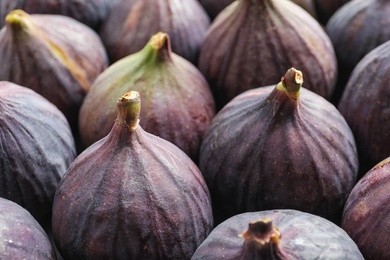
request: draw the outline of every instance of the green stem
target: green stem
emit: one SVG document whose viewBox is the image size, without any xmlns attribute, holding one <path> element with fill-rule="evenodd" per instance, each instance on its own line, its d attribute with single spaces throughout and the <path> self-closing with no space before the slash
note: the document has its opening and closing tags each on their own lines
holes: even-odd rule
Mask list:
<svg viewBox="0 0 390 260">
<path fill-rule="evenodd" d="M 127 128 L 131 131 L 135 131 L 139 124 L 140 116 L 141 102 L 139 92 L 135 91 L 130 91 L 117 100 L 118 113 L 117 115 L 116 122 L 121 126 Z"/>
<path fill-rule="evenodd" d="M 303 76 L 301 71 L 297 70 L 294 68 L 290 68 L 283 77 L 282 76 L 280 83 L 275 87 L 280 91 L 282 91 L 286 93 L 291 99 L 296 100 L 299 98 L 300 94 L 300 88 L 302 87 L 303 81 Z"/>
</svg>

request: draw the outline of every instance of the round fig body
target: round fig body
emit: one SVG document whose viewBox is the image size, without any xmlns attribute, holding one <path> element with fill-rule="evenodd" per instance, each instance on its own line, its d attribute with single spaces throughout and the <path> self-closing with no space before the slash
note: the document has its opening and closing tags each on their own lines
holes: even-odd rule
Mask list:
<svg viewBox="0 0 390 260">
<path fill-rule="evenodd" d="M 209 235 L 196 251 L 191 259 L 196 260 L 233 259 L 275 259 L 282 260 L 317 259 L 328 260 L 349 259 L 362 260 L 364 259 L 358 247 L 343 229 L 331 222 L 321 217 L 311 214 L 295 210 L 283 209 L 277 210 L 270 210 L 238 214 L 228 219 L 216 227 Z"/>
<path fill-rule="evenodd" d="M 103 45 L 97 33 L 85 25 L 69 17 L 59 15 L 29 14 L 19 9 L 9 13 L 6 18 L 6 25 L 0 31 L 0 58 L 4 64 L 0 72 L 0 80 L 10 81 L 20 85 L 29 87 L 43 96 L 58 107 L 65 115 L 73 129 L 77 130 L 77 123 L 78 111 L 85 94 L 96 77 L 107 67 L 108 61 L 107 55 Z"/>
<path fill-rule="evenodd" d="M 215 106 L 213 97 L 207 81 L 196 67 L 188 61 L 171 51 L 170 38 L 166 33 L 159 32 L 154 35 L 140 52 L 130 55 L 113 64 L 96 79 L 86 96 L 81 107 L 79 117 L 79 130 L 82 142 L 86 147 L 107 135 L 111 129 L 117 113 L 116 106 L 112 104 L 118 96 L 131 90 L 139 91 L 143 101 L 143 109 L 141 113 L 142 120 L 140 124 L 144 130 L 172 142 L 180 148 L 195 161 L 197 161 L 200 144 L 215 114 Z"/>
<path fill-rule="evenodd" d="M 53 237 L 63 258 L 77 259 L 189 259 L 200 244 L 207 236 L 213 226 L 213 219 L 209 192 L 202 175 L 195 163 L 181 150 L 170 142 L 144 131 L 139 124 L 140 97 L 138 92 L 132 91 L 118 99 L 118 115 L 112 130 L 107 136 L 91 145 L 75 159 L 57 189 L 53 205 Z"/>
<path fill-rule="evenodd" d="M 0 197 L 0 259 L 33 259 L 52 260 L 56 259 L 54 250 L 44 230 L 33 216 L 25 209 L 19 205 L 9 200 Z"/>
<path fill-rule="evenodd" d="M 63 114 L 51 103 L 40 95 L 28 88 L 9 82 L 2 81 L 0 85 L 0 143 L 1 147 L 0 152 L 0 196 L 18 203 L 25 208 L 41 223 L 46 221 L 51 215 L 52 203 L 55 191 L 60 180 L 69 166 L 76 156 L 75 144 L 70 127 Z"/>
<path fill-rule="evenodd" d="M 357 244 L 366 260 L 373 260 L 390 259 L 390 254 L 388 247 L 388 242 L 390 238 L 387 227 L 390 225 L 390 209 L 389 202 L 390 198 L 388 190 L 390 189 L 390 156 L 376 165 L 363 176 L 355 186 L 347 199 L 342 218 L 341 226 Z"/>
<path fill-rule="evenodd" d="M 332 104 L 317 94 L 302 87 L 303 80 L 301 71 L 291 68 L 276 86 L 262 87 L 244 92 L 228 103 L 214 118 L 201 145 L 200 156 L 200 168 L 208 185 L 212 198 L 216 218 L 222 220 L 239 213 L 280 208 L 291 208 L 315 214 L 336 222 L 340 221 L 342 209 L 346 199 L 357 179 L 358 161 L 355 141 L 351 131 L 344 118 Z"/>
<path fill-rule="evenodd" d="M 326 31 L 330 38 L 334 47 L 338 62 L 339 74 L 338 91 L 340 96 L 353 70 L 361 59 L 372 50 L 386 41 L 390 40 L 390 2 L 381 0 L 359 0 L 357 1 L 352 1 L 344 5 L 333 15 L 326 25 Z"/>
<path fill-rule="evenodd" d="M 160 31 L 167 33 L 171 37 L 172 47 L 173 51 L 179 55 L 195 64 L 197 61 L 200 47 L 202 43 L 206 32 L 210 24 L 210 20 L 206 12 L 197 0 L 124 0 L 114 5 L 102 26 L 100 33 L 102 39 L 106 47 L 111 63 L 141 50 L 149 40 L 151 36 Z"/>
<path fill-rule="evenodd" d="M 300 68 L 307 77 L 307 88 L 326 98 L 330 98 L 333 94 L 337 77 L 337 61 L 331 41 L 319 23 L 309 14 L 296 4 L 290 1 L 282 0 L 239 0 L 225 8 L 213 22 L 208 30 L 201 48 L 198 66 L 208 81 L 213 91 L 217 106 L 220 109 L 229 101 L 240 93 L 250 89 L 273 84 L 291 67 Z"/>
<path fill-rule="evenodd" d="M 338 109 L 343 115 L 353 131 L 357 145 L 360 163 L 361 163 L 361 173 L 362 175 L 378 163 L 390 155 L 390 87 L 388 83 L 390 70 L 390 43 L 389 41 L 382 44 L 370 52 L 357 64 L 348 81 L 342 96 L 338 105 Z"/>
</svg>

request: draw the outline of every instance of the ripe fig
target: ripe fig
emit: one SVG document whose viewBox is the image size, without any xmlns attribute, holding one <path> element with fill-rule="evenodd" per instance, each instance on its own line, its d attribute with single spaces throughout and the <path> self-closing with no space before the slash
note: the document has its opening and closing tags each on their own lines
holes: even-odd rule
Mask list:
<svg viewBox="0 0 390 260">
<path fill-rule="evenodd" d="M 53 205 L 53 237 L 62 256 L 68 259 L 189 259 L 211 230 L 213 222 L 209 192 L 201 173 L 195 163 L 182 151 L 170 142 L 144 131 L 139 124 L 139 119 L 141 103 L 139 93 L 134 90 L 117 99 L 118 115 L 110 133 L 83 151 L 72 164 L 57 189 Z M 98 98 L 95 102 L 101 102 Z"/>
<path fill-rule="evenodd" d="M 33 259 L 52 260 L 56 259 L 55 253 L 47 235 L 40 225 L 28 211 L 19 205 L 9 200 L 0 197 L 0 259 Z"/>
<path fill-rule="evenodd" d="M 315 19 L 296 4 L 285 0 L 240 0 L 227 8 L 214 20 L 207 33 L 201 49 L 198 67 L 209 82 L 214 94 L 218 108 L 222 107 L 235 96 L 249 89 L 269 85 L 277 81 L 291 66 L 301 68 L 307 77 L 307 88 L 326 98 L 330 98 L 334 90 L 337 77 L 337 62 L 331 41 L 321 26 Z"/>
<path fill-rule="evenodd" d="M 3 26 L 3 21 L 8 12 L 14 9 L 21 9 L 30 14 L 55 14 L 68 16 L 73 18 L 84 24 L 85 24 L 97 31 L 99 30 L 101 23 L 105 20 L 112 5 L 120 0 L 69 0 L 65 1 L 61 0 L 1 0 L 0 5 L 0 16 L 1 20 L 0 25 Z"/>
<path fill-rule="evenodd" d="M 3 63 L 0 73 L 0 80 L 8 81 L 31 88 L 46 98 L 54 104 L 64 113 L 72 128 L 77 130 L 77 118 L 80 105 L 93 80 L 107 67 L 108 61 L 106 52 L 103 45 L 96 32 L 85 25 L 71 18 L 60 15 L 48 15 L 28 14 L 21 10 L 14 10 L 6 16 L 6 25 L 0 31 L 0 57 Z"/>
<path fill-rule="evenodd" d="M 332 42 L 335 50 L 339 65 L 339 76 L 337 90 L 338 96 L 335 97 L 335 103 L 337 103 L 347 83 L 352 71 L 360 60 L 373 49 L 390 39 L 390 2 L 381 0 L 359 0 L 355 1 L 351 1 L 340 8 L 331 17 L 326 26 L 326 31 Z"/>
<path fill-rule="evenodd" d="M 390 87 L 388 83 L 390 76 L 390 43 L 389 41 L 382 44 L 371 51 L 357 64 L 350 77 L 338 105 L 338 109 L 342 113 L 352 130 L 354 134 L 357 145 L 361 167 L 361 174 L 363 174 L 390 155 Z"/>
<path fill-rule="evenodd" d="M 123 0 L 113 6 L 100 31 L 101 37 L 106 47 L 111 63 L 141 50 L 149 40 L 151 36 L 160 31 L 166 32 L 171 38 L 172 48 L 175 53 L 185 58 L 193 63 L 196 63 L 200 47 L 203 41 L 205 33 L 209 26 L 210 20 L 206 12 L 197 0 L 188 0 L 184 1 L 180 0 Z"/>
<path fill-rule="evenodd" d="M 295 209 L 315 214 L 338 223 L 341 217 L 342 208 L 349 193 L 357 180 L 358 162 L 355 141 L 351 131 L 344 118 L 332 104 L 317 94 L 302 87 L 303 77 L 301 71 L 291 68 L 276 86 L 262 87 L 246 91 L 229 102 L 214 118 L 201 145 L 200 156 L 200 168 L 208 185 L 212 198 L 216 218 L 223 220 L 236 214 L 251 211 L 285 208 Z"/>
<path fill-rule="evenodd" d="M 117 114 L 116 109 L 112 104 L 117 97 L 131 90 L 137 90 L 143 98 L 143 109 L 141 113 L 141 126 L 148 132 L 159 136 L 175 144 L 189 155 L 192 159 L 196 160 L 201 141 L 215 114 L 215 106 L 212 94 L 207 81 L 194 65 L 171 51 L 169 35 L 161 32 L 154 35 L 141 51 L 128 56 L 113 64 L 96 79 L 86 96 L 80 109 L 79 122 L 81 139 L 84 145 L 88 146 L 107 135 L 110 131 Z"/>
<path fill-rule="evenodd" d="M 388 248 L 388 242 L 390 239 L 388 228 L 390 224 L 390 209 L 389 202 L 390 198 L 388 190 L 390 189 L 390 157 L 389 157 L 380 162 L 365 174 L 354 187 L 348 198 L 344 209 L 341 226 L 357 244 L 366 260 L 375 260 L 390 259 L 390 252 Z"/>
<path fill-rule="evenodd" d="M 192 260 L 237 259 L 271 259 L 275 260 L 322 259 L 349 259 L 362 260 L 364 259 L 357 246 L 354 242 L 343 229 L 331 222 L 321 217 L 296 210 L 281 209 L 279 210 L 274 210 L 245 213 L 233 216 L 216 227 L 194 253 Z"/>
<path fill-rule="evenodd" d="M 51 216 L 52 203 L 55 191 L 60 180 L 69 166 L 76 156 L 76 148 L 69 124 L 63 114 L 51 103 L 40 95 L 28 88 L 9 82 L 2 81 L 0 85 L 0 171 L 0 196 L 18 203 L 25 208 L 42 224 Z"/>
</svg>

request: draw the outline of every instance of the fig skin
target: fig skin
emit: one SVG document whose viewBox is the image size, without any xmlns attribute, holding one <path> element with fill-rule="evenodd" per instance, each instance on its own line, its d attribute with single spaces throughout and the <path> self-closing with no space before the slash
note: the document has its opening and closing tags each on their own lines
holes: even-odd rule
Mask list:
<svg viewBox="0 0 390 260">
<path fill-rule="evenodd" d="M 170 38 L 166 33 L 159 32 L 154 35 L 140 52 L 128 56 L 113 64 L 96 79 L 84 100 L 80 110 L 79 119 L 80 136 L 85 148 L 107 135 L 111 129 L 117 113 L 115 105 L 112 101 L 117 97 L 131 90 L 135 90 L 139 92 L 143 100 L 143 109 L 140 114 L 143 119 L 140 123 L 143 129 L 148 132 L 161 137 L 175 144 L 195 161 L 197 161 L 200 144 L 215 114 L 215 103 L 207 81 L 194 65 L 171 51 Z"/>
<path fill-rule="evenodd" d="M 388 83 L 390 70 L 390 58 L 388 54 L 390 50 L 390 42 L 385 42 L 366 55 L 356 66 L 351 75 L 338 105 L 338 109 L 343 115 L 353 131 L 357 145 L 361 167 L 361 174 L 363 174 L 390 155 L 390 88 Z"/>
<path fill-rule="evenodd" d="M 13 201 L 24 207 L 43 225 L 51 215 L 52 203 L 55 191 L 60 180 L 69 166 L 76 156 L 75 144 L 70 127 L 64 116 L 54 105 L 31 89 L 8 82 L 1 81 L 0 86 L 0 128 L 1 136 L 0 141 L 2 149 L 0 151 L 0 196 Z"/>
<path fill-rule="evenodd" d="M 52 260 L 56 259 L 55 253 L 47 235 L 40 225 L 28 211 L 19 205 L 9 200 L 0 197 L 0 259 L 41 259 Z"/>
<path fill-rule="evenodd" d="M 168 141 L 146 132 L 139 125 L 139 113 L 140 105 L 138 92 L 131 91 L 118 100 L 118 114 L 117 119 L 111 131 L 107 136 L 93 144 L 77 157 L 68 170 L 57 190 L 53 205 L 53 237 L 63 258 L 80 259 L 188 259 L 212 229 L 213 221 L 209 193 L 201 173 L 198 168 L 184 152 Z"/>
<path fill-rule="evenodd" d="M 107 55 L 103 45 L 96 32 L 85 25 L 71 18 L 60 15 L 48 15 L 28 14 L 21 10 L 14 10 L 6 16 L 7 25 L 0 30 L 0 57 L 4 65 L 0 71 L 0 80 L 9 81 L 32 89 L 46 98 L 60 109 L 68 120 L 72 128 L 77 132 L 78 112 L 85 94 L 96 77 L 107 67 L 108 61 Z"/>
<path fill-rule="evenodd" d="M 318 216 L 295 210 L 282 209 L 278 210 L 273 210 L 244 213 L 233 216 L 216 227 L 196 251 L 191 260 L 234 259 L 288 259 L 292 260 L 305 259 L 364 259 L 358 248 L 354 242 L 343 229 L 331 222 Z M 264 244 L 257 246 L 271 249 L 270 254 L 265 257 L 261 257 L 253 254 L 259 252 L 252 249 L 247 250 L 243 237 L 247 231 L 243 233 L 243 231 L 251 229 L 250 225 L 255 225 L 261 222 L 269 223 L 273 225 L 273 231 L 270 238 L 269 244 L 271 244 L 272 248 L 267 247 L 267 237 L 268 233 L 263 230 L 257 231 L 266 237 L 257 238 L 259 242 L 263 240 Z M 242 258 L 243 251 L 247 253 L 246 258 Z M 269 225 L 261 228 L 266 229 Z"/>
<path fill-rule="evenodd" d="M 4 24 L 3 21 L 8 12 L 14 9 L 21 9 L 30 14 L 55 14 L 68 16 L 90 27 L 96 31 L 98 31 L 102 22 L 105 20 L 112 5 L 120 0 L 65 0 L 67 1 L 59 0 L 1 0 L 0 5 L 0 13 L 1 23 L 0 21 L 1 28 Z"/>
<path fill-rule="evenodd" d="M 200 47 L 202 43 L 206 32 L 210 24 L 210 20 L 206 12 L 197 0 L 157 0 L 125 0 L 118 3 L 113 6 L 100 31 L 100 35 L 107 50 L 111 63 L 141 50 L 149 40 L 151 36 L 160 31 L 167 33 L 171 37 L 172 51 L 195 64 L 197 61 Z"/>
<path fill-rule="evenodd" d="M 228 103 L 214 118 L 201 145 L 199 166 L 208 185 L 212 198 L 216 223 L 239 213 L 280 208 L 291 208 L 318 215 L 338 223 L 341 217 L 342 208 L 349 193 L 357 180 L 358 162 L 355 140 L 350 129 L 345 120 L 335 107 L 319 95 L 300 86 L 302 80 L 300 72 L 291 68 L 276 86 L 262 87 L 244 92 Z"/>
<path fill-rule="evenodd" d="M 352 1 L 344 5 L 333 14 L 326 26 L 326 31 L 330 38 L 334 47 L 338 61 L 339 75 L 337 90 L 338 94 L 335 98 L 335 103 L 337 103 L 347 83 L 352 71 L 360 60 L 373 49 L 390 39 L 390 2 L 381 0 L 359 0 Z"/>
<path fill-rule="evenodd" d="M 366 260 L 373 260 L 390 259 L 390 254 L 388 247 L 389 235 L 388 231 L 390 216 L 390 210 L 389 203 L 390 197 L 388 191 L 390 187 L 390 156 L 376 165 L 364 175 L 354 187 L 348 198 L 344 209 L 341 226 L 357 244 Z"/>
<path fill-rule="evenodd" d="M 307 88 L 326 98 L 330 98 L 334 90 L 337 77 L 337 62 L 331 41 L 319 23 L 305 11 L 294 3 L 284 0 L 241 0 L 235 2 L 221 12 L 219 16 L 214 20 L 207 33 L 201 48 L 198 66 L 200 70 L 205 76 L 212 88 L 218 109 L 222 108 L 232 98 L 245 91 L 253 88 L 270 85 L 278 81 L 283 74 L 291 67 L 300 68 L 307 77 Z"/>
</svg>

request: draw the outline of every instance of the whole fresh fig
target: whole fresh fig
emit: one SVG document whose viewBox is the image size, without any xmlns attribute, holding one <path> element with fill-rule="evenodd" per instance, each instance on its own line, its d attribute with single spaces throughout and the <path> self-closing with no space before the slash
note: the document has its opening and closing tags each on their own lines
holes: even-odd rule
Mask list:
<svg viewBox="0 0 390 260">
<path fill-rule="evenodd" d="M 47 218 L 51 216 L 52 203 L 55 191 L 60 180 L 69 166 L 76 156 L 76 148 L 69 124 L 63 114 L 51 103 L 40 95 L 28 88 L 9 82 L 2 81 L 0 85 L 0 171 L 0 196 L 18 203 L 25 208 L 41 223 L 46 222 Z"/>
<path fill-rule="evenodd" d="M 357 145 L 361 167 L 361 173 L 363 174 L 384 159 L 390 155 L 390 86 L 388 83 L 390 79 L 390 42 L 388 41 L 379 46 L 370 52 L 357 64 L 348 81 L 342 96 L 338 105 L 338 109 L 343 115 L 353 131 Z"/>
<path fill-rule="evenodd" d="M 362 260 L 364 259 L 357 246 L 354 242 L 343 229 L 331 222 L 321 217 L 296 210 L 281 209 L 279 210 L 273 210 L 244 213 L 232 217 L 217 226 L 200 246 L 193 255 L 192 260 L 237 259 L 256 259 L 267 260 L 276 259 L 280 260 L 317 259 L 331 259 L 336 260 L 347 259 Z"/>
<path fill-rule="evenodd" d="M 127 0 L 123 0 L 113 6 L 100 31 L 101 37 L 106 47 L 111 63 L 141 50 L 149 40 L 151 36 L 160 31 L 167 33 L 171 38 L 173 52 L 196 64 L 200 47 L 203 41 L 205 33 L 209 26 L 210 20 L 206 12 L 197 0 Z"/>
<path fill-rule="evenodd" d="M 390 39 L 390 1 L 376 0 L 359 0 L 355 1 L 351 1 L 340 8 L 332 16 L 326 26 L 326 31 L 332 42 L 335 50 L 339 65 L 339 79 L 336 102 L 341 95 L 352 71 L 360 60 L 373 49 Z"/>
<path fill-rule="evenodd" d="M 52 260 L 56 258 L 53 248 L 44 230 L 32 215 L 25 209 L 19 205 L 9 200 L 0 197 L 0 259 L 33 259 Z"/>
<path fill-rule="evenodd" d="M 170 45 L 170 37 L 165 33 L 160 32 L 155 34 L 141 51 L 128 56 L 113 64 L 96 79 L 86 96 L 80 109 L 79 122 L 81 140 L 86 147 L 107 135 L 111 129 L 117 113 L 116 107 L 112 104 L 118 96 L 131 90 L 139 91 L 143 99 L 143 109 L 141 113 L 141 126 L 148 132 L 159 136 L 175 144 L 189 155 L 192 159 L 196 160 L 201 142 L 205 133 L 208 128 L 215 113 L 215 103 L 209 85 L 197 68 L 188 61 L 172 52 Z"/>
<path fill-rule="evenodd" d="M 71 18 L 60 15 L 48 15 L 28 14 L 21 10 L 14 10 L 6 16 L 6 25 L 0 31 L 0 57 L 3 65 L 0 71 L 0 80 L 8 81 L 31 88 L 46 98 L 58 107 L 65 115 L 73 129 L 77 129 L 77 117 L 82 101 L 92 82 L 107 67 L 108 61 L 106 51 L 97 33 L 85 25 Z"/>
<path fill-rule="evenodd" d="M 310 15 L 296 4 L 285 0 L 239 0 L 227 8 L 214 20 L 207 33 L 201 49 L 198 67 L 209 82 L 214 94 L 218 108 L 222 107 L 235 96 L 247 90 L 272 84 L 278 80 L 291 66 L 300 68 L 307 77 L 307 88 L 326 98 L 330 98 L 334 90 L 337 77 L 337 62 L 331 41 L 319 23 Z"/>
<path fill-rule="evenodd" d="M 77 157 L 68 170 L 57 189 L 53 205 L 53 236 L 61 254 L 66 259 L 189 259 L 211 230 L 213 221 L 209 192 L 201 173 L 195 163 L 182 151 L 178 147 L 163 139 L 148 133 L 139 126 L 140 98 L 138 91 L 131 91 L 117 100 L 118 115 L 110 133 L 89 147 Z M 101 102 L 98 98 L 95 102 Z"/>
<path fill-rule="evenodd" d="M 320 96 L 302 87 L 303 77 L 301 71 L 291 68 L 276 86 L 262 87 L 244 92 L 229 102 L 214 118 L 201 145 L 200 156 L 200 168 L 208 185 L 212 198 L 215 216 L 220 221 L 239 213 L 280 208 L 291 208 L 315 214 L 338 223 L 346 198 L 357 180 L 358 160 L 354 137 L 344 118 L 332 104 Z"/>
<path fill-rule="evenodd" d="M 390 224 L 390 207 L 389 203 L 390 198 L 388 190 L 390 189 L 390 157 L 389 157 L 380 162 L 365 174 L 354 187 L 346 202 L 342 219 L 341 226 L 350 236 L 356 243 L 360 249 L 366 260 L 375 260 L 390 259 L 390 252 L 388 248 L 388 242 L 390 238 L 388 231 Z"/>
<path fill-rule="evenodd" d="M 0 17 L 2 20 L 0 23 L 3 27 L 3 20 L 8 12 L 14 9 L 21 9 L 30 14 L 57 14 L 71 17 L 87 25 L 95 30 L 99 30 L 101 23 L 105 20 L 112 5 L 120 0 L 44 0 L 1 0 L 0 5 Z"/>
</svg>

